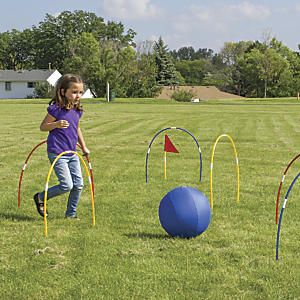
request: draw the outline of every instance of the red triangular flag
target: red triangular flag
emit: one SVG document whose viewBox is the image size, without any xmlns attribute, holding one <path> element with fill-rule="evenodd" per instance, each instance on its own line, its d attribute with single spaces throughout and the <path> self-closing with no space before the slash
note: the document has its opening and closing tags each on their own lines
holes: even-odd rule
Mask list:
<svg viewBox="0 0 300 300">
<path fill-rule="evenodd" d="M 169 138 L 168 135 L 165 135 L 164 151 L 166 152 L 179 153 L 179 152 L 173 144 Z"/>
</svg>

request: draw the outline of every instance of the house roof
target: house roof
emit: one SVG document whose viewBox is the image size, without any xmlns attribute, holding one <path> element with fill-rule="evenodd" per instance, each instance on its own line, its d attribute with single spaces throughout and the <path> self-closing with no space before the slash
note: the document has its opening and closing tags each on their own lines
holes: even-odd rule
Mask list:
<svg viewBox="0 0 300 300">
<path fill-rule="evenodd" d="M 22 81 L 44 81 L 48 79 L 56 70 L 20 70 L 16 71 L 12 70 L 0 70 L 0 81 Z"/>
</svg>

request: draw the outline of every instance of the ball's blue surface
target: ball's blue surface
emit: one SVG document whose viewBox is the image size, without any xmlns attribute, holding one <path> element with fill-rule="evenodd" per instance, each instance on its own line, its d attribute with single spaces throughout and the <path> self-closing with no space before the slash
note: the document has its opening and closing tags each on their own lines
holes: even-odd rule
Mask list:
<svg viewBox="0 0 300 300">
<path fill-rule="evenodd" d="M 159 207 L 159 218 L 162 226 L 168 234 L 174 237 L 181 237 L 188 238 L 198 236 L 206 230 L 211 220 L 211 211 L 209 202 L 205 195 L 197 189 L 190 187 L 183 186 L 181 187 L 177 187 L 166 194 L 161 201 Z"/>
</svg>

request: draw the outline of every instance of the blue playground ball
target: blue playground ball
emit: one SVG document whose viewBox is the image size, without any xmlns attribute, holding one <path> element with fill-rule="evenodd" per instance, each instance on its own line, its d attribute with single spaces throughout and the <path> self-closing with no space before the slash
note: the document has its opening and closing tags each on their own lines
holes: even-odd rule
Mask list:
<svg viewBox="0 0 300 300">
<path fill-rule="evenodd" d="M 195 237 L 203 233 L 207 228 L 211 219 L 211 211 L 209 202 L 205 195 L 197 189 L 190 187 L 183 186 L 181 187 L 177 187 L 166 194 L 161 201 L 159 207 L 159 215 L 160 223 L 167 233 L 173 237 L 179 237 L 188 238 Z"/>
</svg>

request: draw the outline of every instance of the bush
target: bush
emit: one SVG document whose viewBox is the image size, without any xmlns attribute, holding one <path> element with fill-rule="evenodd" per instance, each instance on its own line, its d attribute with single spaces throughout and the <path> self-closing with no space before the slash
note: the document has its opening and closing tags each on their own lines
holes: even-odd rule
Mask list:
<svg viewBox="0 0 300 300">
<path fill-rule="evenodd" d="M 172 94 L 171 98 L 175 100 L 175 101 L 182 102 L 190 102 L 191 100 L 194 96 L 194 94 L 190 91 L 186 91 L 182 90 L 180 91 L 176 91 Z"/>
<path fill-rule="evenodd" d="M 53 87 L 51 87 L 48 83 L 44 83 L 44 82 L 42 83 L 36 83 L 35 88 L 33 94 L 33 98 L 52 98 L 54 91 Z"/>
</svg>

